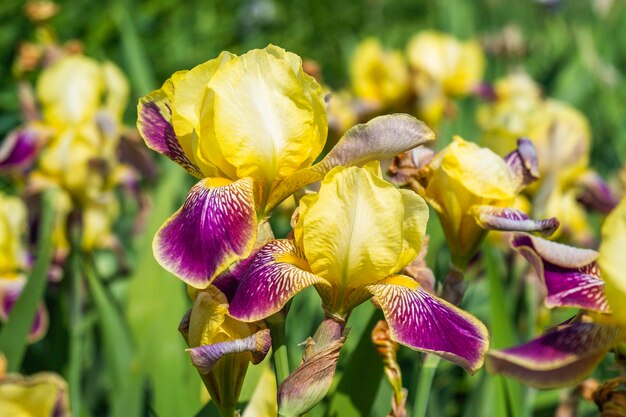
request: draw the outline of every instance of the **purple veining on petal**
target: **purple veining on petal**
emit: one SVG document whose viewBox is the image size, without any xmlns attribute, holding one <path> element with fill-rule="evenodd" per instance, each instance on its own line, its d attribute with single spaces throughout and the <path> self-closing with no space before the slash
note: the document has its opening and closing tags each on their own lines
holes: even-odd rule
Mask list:
<svg viewBox="0 0 626 417">
<path fill-rule="evenodd" d="M 269 242 L 258 251 L 253 258 L 248 260 L 247 268 L 241 270 L 239 278 L 240 284 L 229 306 L 230 315 L 238 319 L 246 321 L 254 321 L 262 319 L 280 310 L 288 300 L 303 289 L 315 284 L 328 285 L 326 280 L 307 271 L 308 265 L 302 253 L 293 240 L 275 240 Z"/>
<path fill-rule="evenodd" d="M 547 291 L 547 296 L 545 303 L 547 307 L 576 307 L 599 312 L 608 313 L 610 309 L 604 291 L 604 282 L 600 277 L 598 265 L 592 256 L 594 251 L 584 250 L 553 242 L 546 242 L 539 238 L 521 234 L 516 234 L 512 241 L 512 246 L 526 258 L 533 266 L 542 279 Z M 547 258 L 547 252 L 551 252 L 551 256 Z M 586 257 L 590 259 L 585 262 Z"/>
<path fill-rule="evenodd" d="M 0 147 L 0 170 L 26 168 L 36 158 L 38 151 L 38 136 L 34 129 L 24 128 L 12 132 L 6 137 Z"/>
<path fill-rule="evenodd" d="M 541 220 L 532 220 L 523 212 L 514 208 L 506 208 L 490 206 L 474 206 L 472 209 L 477 222 L 482 228 L 490 230 L 507 231 L 539 232 L 547 236 L 552 234 L 559 228 L 559 222 L 556 218 L 552 218 Z"/>
<path fill-rule="evenodd" d="M 206 288 L 216 276 L 237 260 L 248 256 L 253 248 L 257 232 L 257 221 L 254 201 L 253 180 L 248 177 L 226 185 L 219 181 L 208 179 L 201 180 L 192 188 L 183 206 L 158 230 L 153 243 L 155 257 L 164 268 L 177 276 L 190 285 L 197 288 Z"/>
<path fill-rule="evenodd" d="M 488 369 L 492 372 L 502 374 L 520 380 L 526 384 L 539 388 L 553 388 L 573 385 L 582 380 L 589 375 L 615 342 L 621 330 L 614 326 L 605 326 L 587 322 L 577 322 L 572 324 L 566 324 L 550 330 L 540 337 L 520 346 L 508 349 L 489 352 L 487 362 Z"/>
<path fill-rule="evenodd" d="M 218 361 L 226 355 L 248 352 L 251 352 L 251 362 L 254 364 L 260 363 L 265 357 L 271 346 L 270 330 L 264 329 L 248 337 L 241 339 L 200 346 L 195 348 L 187 349 L 193 364 L 201 374 L 205 374 L 209 373 Z"/>
<path fill-rule="evenodd" d="M 138 110 L 138 128 L 148 147 L 166 156 L 184 168 L 191 174 L 199 178 L 203 177 L 199 168 L 193 163 L 192 163 L 184 152 L 175 133 L 170 121 L 165 118 L 161 112 L 158 104 L 152 101 L 141 101 Z M 166 111 L 171 112 L 168 107 Z"/>
<path fill-rule="evenodd" d="M 519 191 L 529 184 L 535 181 L 539 178 L 538 159 L 535 146 L 528 138 L 520 138 L 517 142 L 517 149 L 508 154 L 504 159 L 507 164 L 510 168 L 514 175 L 515 180 Z"/>
<path fill-rule="evenodd" d="M 444 301 L 429 294 L 419 286 L 413 289 L 403 285 L 382 282 L 368 287 L 372 293 L 376 296 L 391 330 L 392 339 L 416 350 L 434 353 L 462 367 L 471 373 L 475 373 L 482 365 L 484 360 L 484 355 L 488 348 L 488 334 L 484 325 L 474 317 L 458 308 Z"/>
</svg>

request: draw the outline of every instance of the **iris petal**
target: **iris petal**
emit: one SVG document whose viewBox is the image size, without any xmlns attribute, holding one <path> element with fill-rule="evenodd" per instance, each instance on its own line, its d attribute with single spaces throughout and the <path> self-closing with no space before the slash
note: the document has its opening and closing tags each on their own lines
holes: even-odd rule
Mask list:
<svg viewBox="0 0 626 417">
<path fill-rule="evenodd" d="M 156 259 L 165 269 L 174 274 L 190 285 L 197 288 L 206 288 L 214 278 L 236 260 L 247 257 L 253 248 L 257 233 L 257 220 L 254 199 L 254 184 L 252 179 L 246 178 L 233 182 L 223 179 L 204 179 L 197 183 L 191 190 L 183 206 L 158 230 L 153 243 L 153 248 Z"/>
<path fill-rule="evenodd" d="M 609 312 L 609 306 L 604 292 L 605 283 L 600 277 L 596 261 L 598 254 L 592 250 L 576 248 L 524 234 L 516 234 L 512 241 L 513 247 L 525 257 L 533 266 L 545 284 L 547 291 L 547 297 L 545 302 L 548 307 L 576 307 L 599 312 Z"/>
<path fill-rule="evenodd" d="M 20 296 L 26 282 L 24 278 L 18 278 L 16 279 L 0 279 L 0 319 L 4 321 L 8 320 L 15 303 Z M 33 343 L 42 339 L 46 334 L 48 327 L 48 312 L 44 304 L 40 303 L 35 315 L 31 328 L 27 337 L 28 343 Z"/>
<path fill-rule="evenodd" d="M 523 212 L 517 209 L 510 207 L 500 207 L 484 205 L 474 206 L 471 209 L 478 224 L 483 228 L 488 230 L 511 231 L 540 232 L 544 235 L 548 236 L 554 233 L 559 226 L 559 221 L 555 218 L 551 218 L 543 220 L 532 220 Z"/>
<path fill-rule="evenodd" d="M 547 332 L 540 337 L 520 346 L 508 349 L 488 352 L 487 367 L 491 372 L 498 373 L 520 380 L 524 383 L 537 388 L 552 388 L 570 386 L 579 382 L 589 375 L 604 356 L 619 335 L 620 329 L 614 326 L 603 326 L 592 323 L 579 322 L 572 324 L 567 324 Z"/>
<path fill-rule="evenodd" d="M 229 311 L 231 316 L 241 320 L 252 321 L 263 319 L 280 310 L 288 300 L 300 291 L 312 285 L 328 285 L 327 281 L 310 272 L 308 264 L 300 250 L 292 240 L 275 240 L 268 243 L 259 250 L 252 259 L 248 260 L 246 266 L 241 269 L 240 284 L 230 304 Z"/>
<path fill-rule="evenodd" d="M 538 159 L 535 147 L 529 139 L 521 138 L 517 140 L 517 148 L 506 156 L 503 158 L 514 174 L 514 181 L 517 185 L 518 192 L 522 189 L 539 178 Z"/>
<path fill-rule="evenodd" d="M 473 316 L 450 304 L 429 294 L 416 282 L 406 276 L 392 276 L 378 283 L 367 287 L 372 294 L 376 296 L 391 330 L 392 339 L 413 349 L 425 352 L 433 353 L 462 367 L 473 374 L 483 365 L 484 355 L 488 348 L 488 333 L 484 325 Z"/>
<path fill-rule="evenodd" d="M 268 329 L 263 329 L 252 335 L 243 339 L 239 339 L 200 346 L 195 348 L 187 349 L 193 364 L 202 374 L 206 374 L 210 372 L 218 361 L 220 359 L 226 355 L 249 352 L 251 355 L 251 362 L 256 365 L 263 360 L 268 352 L 271 345 L 270 333 Z"/>
<path fill-rule="evenodd" d="M 39 140 L 37 131 L 34 129 L 25 128 L 14 131 L 5 138 L 0 147 L 0 171 L 4 170 L 13 169 L 25 168 L 33 161 L 37 154 Z"/>
</svg>

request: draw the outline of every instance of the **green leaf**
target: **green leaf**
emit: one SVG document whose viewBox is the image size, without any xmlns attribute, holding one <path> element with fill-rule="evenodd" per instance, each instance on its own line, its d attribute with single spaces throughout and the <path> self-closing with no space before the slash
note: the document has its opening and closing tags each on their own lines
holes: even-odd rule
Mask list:
<svg viewBox="0 0 626 417">
<path fill-rule="evenodd" d="M 19 372 L 27 344 L 27 336 L 31 328 L 39 304 L 42 300 L 48 279 L 48 270 L 52 259 L 53 249 L 51 238 L 54 215 L 54 208 L 55 190 L 50 189 L 44 192 L 42 200 L 42 206 L 41 219 L 35 264 L 31 272 L 20 296 L 13 307 L 8 321 L 0 333 L 0 349 L 4 354 L 8 363 L 7 368 L 9 372 Z"/>
</svg>

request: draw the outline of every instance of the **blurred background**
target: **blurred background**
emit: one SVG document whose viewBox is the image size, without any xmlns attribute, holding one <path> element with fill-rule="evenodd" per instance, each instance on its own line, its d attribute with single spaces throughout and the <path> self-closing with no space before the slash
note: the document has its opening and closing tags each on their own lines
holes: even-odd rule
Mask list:
<svg viewBox="0 0 626 417">
<path fill-rule="evenodd" d="M 426 29 L 438 29 L 465 40 L 478 39 L 487 51 L 486 83 L 523 67 L 543 88 L 545 95 L 565 101 L 582 112 L 589 120 L 593 139 L 590 165 L 605 178 L 613 177 L 626 162 L 626 47 L 626 2 L 619 0 L 468 1 L 464 0 L 316 0 L 191 0 L 125 1 L 58 0 L 59 10 L 49 23 L 61 43 L 78 40 L 87 56 L 114 61 L 128 76 L 132 94 L 123 117 L 126 125 L 135 126 L 137 99 L 161 85 L 174 71 L 191 68 L 227 50 L 237 54 L 272 43 L 318 63 L 323 81 L 334 90 L 349 86 L 349 61 L 356 45 L 366 37 L 375 36 L 387 47 L 404 50 L 412 35 Z M 112 273 L 104 278 L 114 311 L 98 308 L 87 318 L 83 349 L 83 415 L 108 415 L 113 406 L 107 393 L 118 377 L 102 371 L 117 363 L 123 371 L 121 378 L 132 381 L 127 403 L 144 416 L 179 416 L 210 415 L 210 408 L 203 409 L 200 381 L 183 351 L 184 343 L 175 329 L 189 305 L 183 284 L 157 266 L 149 245 L 155 230 L 181 203 L 193 179 L 168 161 L 159 159 L 157 179 L 145 182 L 151 198 L 150 214 L 143 233 L 123 241 L 130 267 L 126 273 Z M 514 384 L 500 384 L 483 371 L 473 378 L 466 377 L 461 370 L 445 364 L 436 375 L 429 403 L 429 416 L 551 416 L 568 391 L 537 392 Z M 382 380 L 379 362 L 369 340 L 369 330 L 377 317 L 370 305 L 363 305 L 350 320 L 353 329 L 342 357 L 335 394 L 310 416 L 381 416 L 388 412 L 390 389 Z M 0 138 L 22 123 L 18 94 L 15 61 L 20 45 L 36 36 L 35 24 L 24 16 L 24 0 L 1 0 L 0 13 Z M 26 374 L 49 369 L 66 376 L 71 359 L 68 354 L 69 326 L 66 300 L 59 295 L 67 284 L 62 283 L 46 293 L 52 321 L 46 338 L 30 347 L 21 371 Z M 458 101 L 454 117 L 444 120 L 439 128 L 437 148 L 443 147 L 455 133 L 471 140 L 481 137 L 475 114 L 480 99 L 472 97 Z M 311 318 L 299 323 L 288 322 L 289 345 L 295 346 L 307 338 L 321 318 L 318 297 L 310 290 L 294 302 L 291 316 Z M 468 294 L 464 307 L 491 325 L 495 319 L 489 314 L 486 284 L 483 279 Z M 414 387 L 418 360 L 414 352 L 402 349 L 399 355 L 407 387 Z M 437 277 L 444 276 L 448 261 L 447 253 L 434 247 L 427 258 Z M 265 369 L 251 370 L 240 401 L 248 402 Z M 102 271 L 114 271 L 115 258 L 104 252 L 96 260 Z M 131 210 L 120 219 L 118 229 L 125 230 L 134 222 L 138 212 Z M 107 343 L 107 333 L 121 331 L 129 344 Z M 347 372 L 364 382 L 358 388 L 341 382 L 341 375 Z M 581 415 L 595 415 L 593 403 L 581 404 Z M 120 327 L 112 330 L 98 323 L 121 319 Z M 512 303 L 507 314 L 515 321 L 520 305 Z M 513 344 L 526 339 L 517 332 L 503 343 Z M 613 375 L 610 364 L 599 369 L 600 375 Z M 520 412 L 511 396 L 528 404 Z M 292 352 L 291 365 L 297 365 L 300 357 Z"/>
</svg>

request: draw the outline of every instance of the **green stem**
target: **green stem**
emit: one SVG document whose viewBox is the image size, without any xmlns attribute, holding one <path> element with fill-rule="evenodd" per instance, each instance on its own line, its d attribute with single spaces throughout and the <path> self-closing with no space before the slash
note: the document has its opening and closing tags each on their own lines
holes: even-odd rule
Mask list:
<svg viewBox="0 0 626 417">
<path fill-rule="evenodd" d="M 429 400 L 433 379 L 437 368 L 441 360 L 441 358 L 435 355 L 430 354 L 426 354 L 419 375 L 417 389 L 413 409 L 413 417 L 425 417 Z"/>
<path fill-rule="evenodd" d="M 44 294 L 47 282 L 49 266 L 52 260 L 53 250 L 51 240 L 54 217 L 54 208 L 55 190 L 50 189 L 44 192 L 42 199 L 42 210 L 38 244 L 35 263 L 21 294 L 13 307 L 7 323 L 0 334 L 0 349 L 4 354 L 8 363 L 7 372 L 19 372 L 27 345 L 27 336 L 30 330 L 38 308 Z"/>
<path fill-rule="evenodd" d="M 279 385 L 290 375 L 288 353 L 285 334 L 285 314 L 281 311 L 266 319 L 266 324 L 270 330 L 272 341 L 272 349 L 273 353 L 272 357 L 274 364 L 274 368 L 276 376 L 277 385 Z"/>
<path fill-rule="evenodd" d="M 82 324 L 83 320 L 82 305 L 82 286 L 83 280 L 80 262 L 79 244 L 73 245 L 70 262 L 71 262 L 71 270 L 70 309 L 70 352 L 68 378 L 70 401 L 71 408 L 73 415 L 81 416 L 81 382 L 83 349 L 83 328 Z"/>
</svg>

